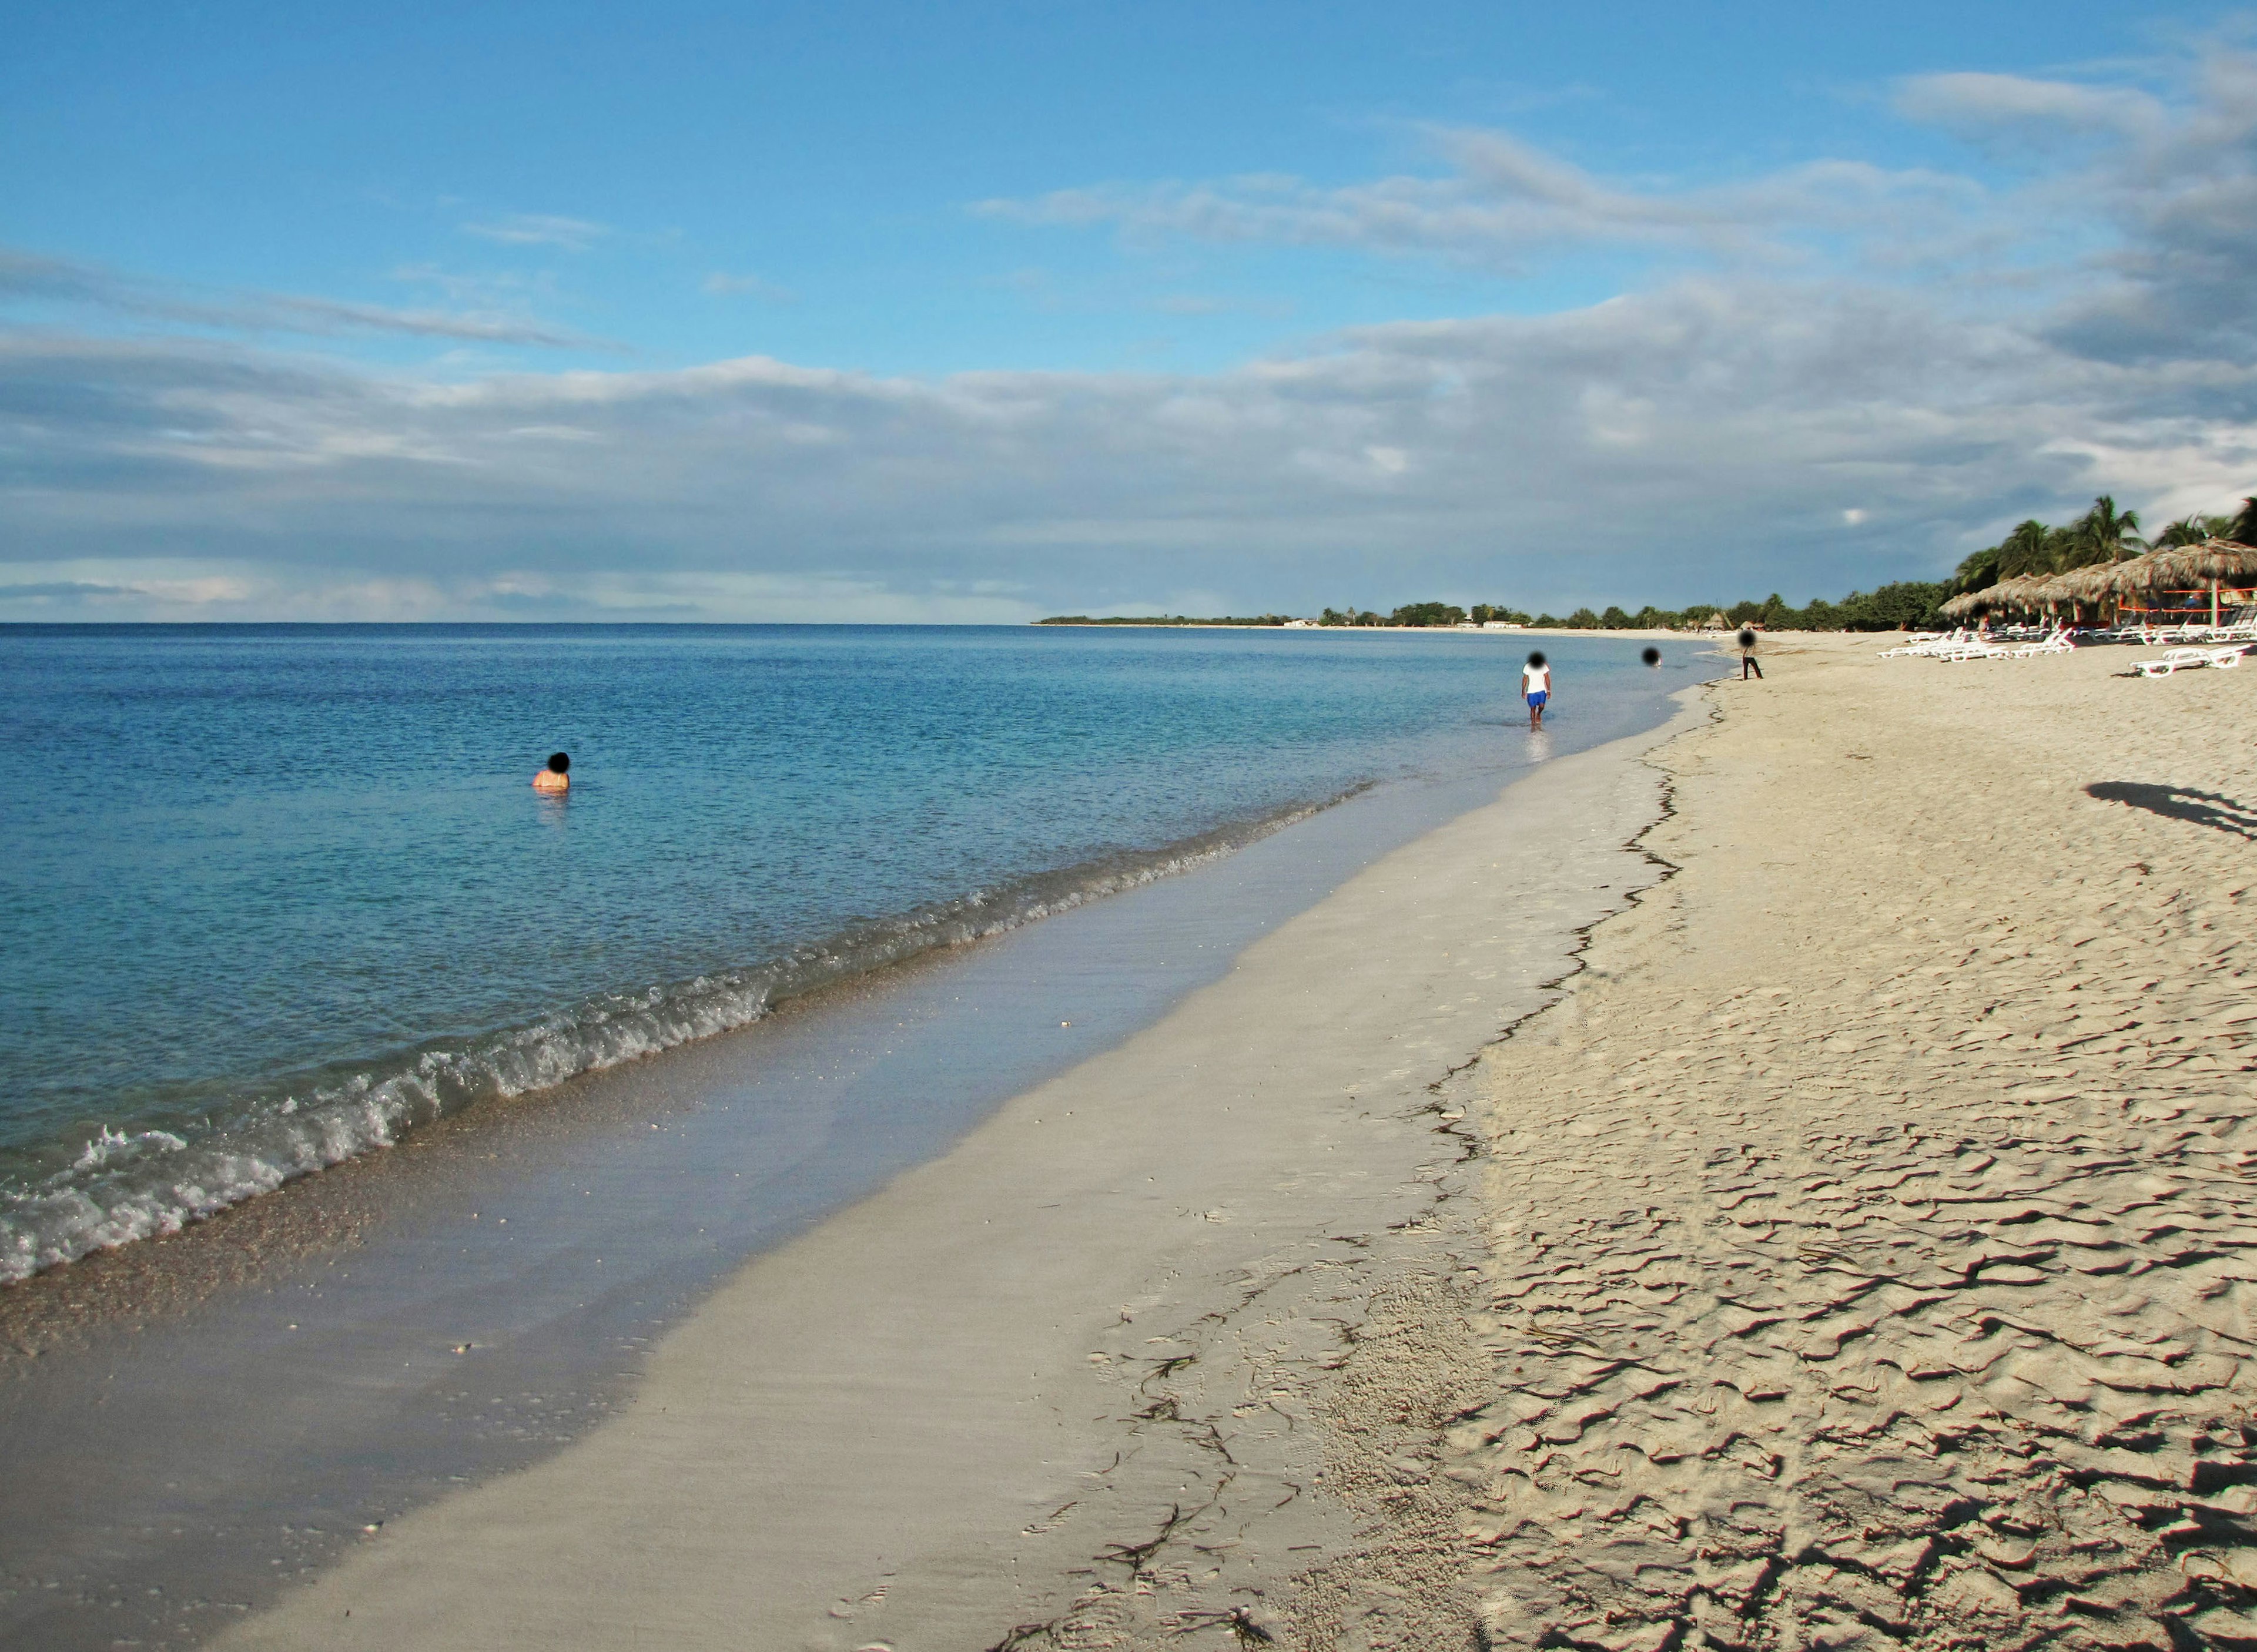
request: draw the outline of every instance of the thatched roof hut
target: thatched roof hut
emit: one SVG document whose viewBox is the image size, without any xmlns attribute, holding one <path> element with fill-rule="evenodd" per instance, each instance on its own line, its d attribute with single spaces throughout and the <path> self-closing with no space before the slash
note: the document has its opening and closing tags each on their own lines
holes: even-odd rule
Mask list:
<svg viewBox="0 0 2257 1652">
<path fill-rule="evenodd" d="M 1978 591 L 1963 594 L 1942 604 L 1940 611 L 1951 618 L 1963 618 L 1969 615 L 2028 606 L 2026 590 L 2029 577 L 2018 575 Z"/>
<path fill-rule="evenodd" d="M 2069 570 L 2059 576 L 2056 582 L 2066 597 L 2081 602 L 2098 602 L 2117 595 L 2124 588 L 2118 582 L 2119 570 L 2132 566 L 2130 562 L 2087 565 Z"/>
<path fill-rule="evenodd" d="M 2010 610 L 2033 611 L 2059 603 L 2095 603 L 2150 591 L 2197 589 L 2207 583 L 2211 594 L 2211 624 L 2218 623 L 2221 584 L 2239 589 L 2257 586 L 2257 547 L 2215 538 L 2197 545 L 2159 547 L 2121 561 L 2082 566 L 2057 575 L 2034 573 L 2009 577 L 1985 589 L 1956 597 L 1941 604 L 1940 612 L 1956 620 L 1978 613 Z"/>
<path fill-rule="evenodd" d="M 2060 600 L 2062 594 L 2056 588 L 2057 575 L 2033 573 L 2011 577 L 1979 594 L 1990 608 L 2034 611 L 2052 602 Z"/>
<path fill-rule="evenodd" d="M 2187 588 L 2225 583 L 2239 587 L 2257 582 L 2257 547 L 2225 540 L 2212 539 L 2196 545 L 2169 547 L 2152 552 L 2138 561 L 2153 563 L 2158 583 L 2150 589 Z"/>
<path fill-rule="evenodd" d="M 2221 585 L 2230 583 L 2240 589 L 2257 583 L 2257 548 L 2233 541 L 2214 539 L 2192 546 L 2170 547 L 2154 550 L 2120 566 L 2120 589 L 2127 592 L 2199 589 L 2207 583 L 2211 598 L 2211 624 L 2214 626 L 2220 623 Z"/>
<path fill-rule="evenodd" d="M 2227 540 L 2214 540 L 2193 546 L 2156 547 L 2124 561 L 2079 568 L 2060 577 L 2064 593 L 2078 600 L 2097 602 L 2159 591 L 2198 589 L 2206 583 L 2211 591 L 2212 623 L 2217 624 L 2220 582 L 2257 582 L 2257 548 Z"/>
</svg>

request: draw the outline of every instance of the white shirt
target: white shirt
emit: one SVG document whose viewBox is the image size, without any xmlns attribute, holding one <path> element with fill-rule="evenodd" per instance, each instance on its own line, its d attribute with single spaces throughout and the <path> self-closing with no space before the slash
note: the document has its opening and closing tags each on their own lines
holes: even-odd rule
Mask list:
<svg viewBox="0 0 2257 1652">
<path fill-rule="evenodd" d="M 1525 666 L 1523 673 L 1524 681 L 1524 694 L 1542 692 L 1548 694 L 1550 669 L 1548 664 L 1545 666 Z"/>
</svg>

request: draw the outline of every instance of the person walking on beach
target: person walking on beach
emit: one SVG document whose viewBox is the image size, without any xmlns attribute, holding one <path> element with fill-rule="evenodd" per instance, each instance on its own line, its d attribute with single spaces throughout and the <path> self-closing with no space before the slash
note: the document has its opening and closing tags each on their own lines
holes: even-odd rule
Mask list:
<svg viewBox="0 0 2257 1652">
<path fill-rule="evenodd" d="M 1755 656 L 1758 638 L 1755 632 L 1749 628 L 1744 628 L 1738 632 L 1736 640 L 1741 651 L 1743 668 L 1743 681 L 1747 681 L 1751 672 L 1757 680 L 1762 680 L 1763 674 Z"/>
<path fill-rule="evenodd" d="M 1544 710 L 1551 690 L 1551 673 L 1546 655 L 1539 650 L 1530 654 L 1523 670 L 1523 693 L 1529 710 L 1529 726 L 1532 731 L 1541 731 Z"/>
<path fill-rule="evenodd" d="M 567 753 L 557 752 L 549 757 L 544 768 L 537 773 L 532 782 L 533 789 L 544 794 L 561 794 L 569 791 L 569 776 L 570 759 Z"/>
</svg>

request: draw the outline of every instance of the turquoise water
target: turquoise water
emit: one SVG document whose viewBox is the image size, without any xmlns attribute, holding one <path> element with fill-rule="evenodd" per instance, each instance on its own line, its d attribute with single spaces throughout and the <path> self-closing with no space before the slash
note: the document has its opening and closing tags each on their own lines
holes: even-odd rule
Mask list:
<svg viewBox="0 0 2257 1652">
<path fill-rule="evenodd" d="M 10 745 L 0 877 L 0 1281 L 180 1223 L 374 1146 L 480 1096 L 517 1093 L 760 1019 L 780 998 L 1194 865 L 1368 784 L 1447 771 L 1508 773 L 1533 757 L 1514 695 L 1522 647 L 1498 637 L 1189 631 L 671 626 L 664 627 L 0 627 L 0 710 Z M 1560 674 L 1555 750 L 1646 726 L 1684 674 L 1638 666 L 1634 644 L 1549 641 Z M 548 751 L 573 754 L 570 797 L 542 799 L 528 783 Z"/>
</svg>

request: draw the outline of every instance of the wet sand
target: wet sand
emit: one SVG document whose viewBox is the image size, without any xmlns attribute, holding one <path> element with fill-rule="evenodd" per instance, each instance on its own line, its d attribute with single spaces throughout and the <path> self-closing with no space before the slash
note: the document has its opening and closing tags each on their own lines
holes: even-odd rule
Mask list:
<svg viewBox="0 0 2257 1652">
<path fill-rule="evenodd" d="M 757 1026 L 469 1111 L 164 1239 L 126 1246 L 0 1291 L 0 1645 L 67 1652 L 113 1646 L 189 1647 L 332 1564 L 371 1526 L 553 1454 L 594 1427 L 636 1382 L 654 1343 L 746 1260 L 939 1154 L 1008 1099 L 1114 1045 L 1226 971 L 1242 950 L 1397 845 L 1495 798 L 1507 779 L 1558 748 L 1666 715 L 1667 670 L 1629 701 L 1588 704 L 1562 736 L 1485 738 L 1467 770 L 1383 784 L 1210 863 L 962 948 L 951 948 L 788 1003 Z"/>
<path fill-rule="evenodd" d="M 1886 639 L 1770 639 L 1765 681 L 1714 683 L 1672 730 L 1572 758 L 1381 861 L 1262 941 L 1154 1026 L 1019 1097 L 949 1153 L 741 1271 L 662 1341 L 617 1413 L 558 1455 L 386 1524 L 329 1571 L 216 1641 L 235 1647 L 1143 1648 L 1270 1643 L 1300 1648 L 2232 1645 L 2257 1640 L 2257 1441 L 2248 1366 L 2257 1263 L 2250 891 L 2257 878 L 2257 670 L 2127 681 L 2133 649 L 1964 666 L 1874 658 Z"/>
<path fill-rule="evenodd" d="M 1420 1471 L 1437 1420 L 1419 1411 L 1370 1427 L 1342 1422 L 1389 1398 L 1385 1338 L 1446 1337 L 1453 1368 L 1471 1370 L 1466 1274 L 1438 1217 L 1473 1147 L 1462 1115 L 1435 1088 L 1552 995 L 1584 931 L 1661 870 L 1625 844 L 1659 808 L 1652 734 L 1546 764 L 1534 778 L 1388 856 L 1238 955 L 1230 971 L 1121 1044 L 1019 1096 L 947 1154 L 743 1269 L 662 1341 L 619 1414 L 555 1457 L 388 1523 L 327 1574 L 216 1642 L 225 1647 L 964 1647 L 1161 1639 L 1203 1624 L 1220 1635 L 1324 1637 L 1373 1543 L 1367 1500 Z M 1437 1600 L 1462 1623 L 1461 1596 L 1445 1578 Z"/>
</svg>

